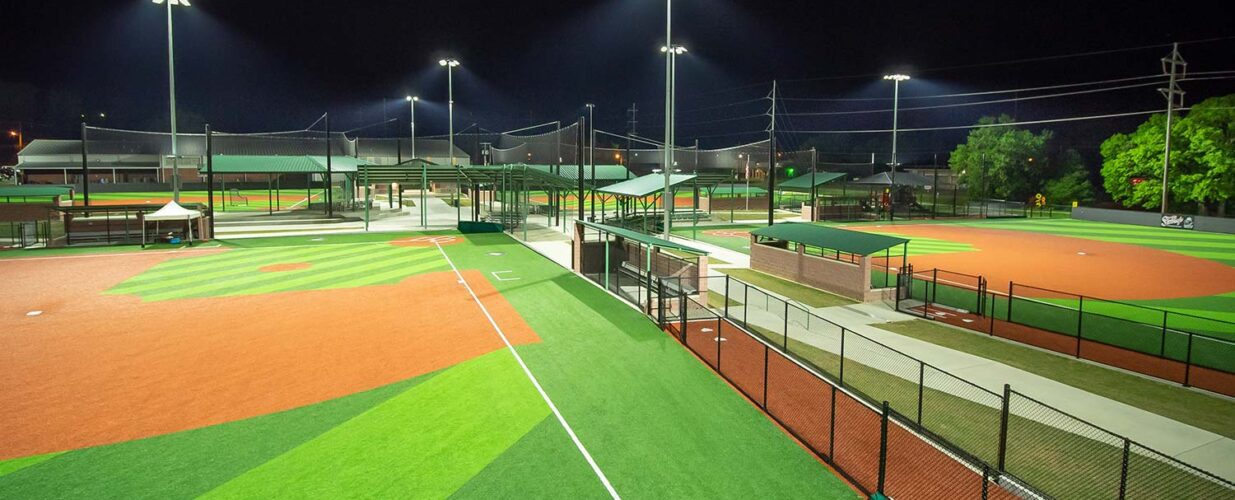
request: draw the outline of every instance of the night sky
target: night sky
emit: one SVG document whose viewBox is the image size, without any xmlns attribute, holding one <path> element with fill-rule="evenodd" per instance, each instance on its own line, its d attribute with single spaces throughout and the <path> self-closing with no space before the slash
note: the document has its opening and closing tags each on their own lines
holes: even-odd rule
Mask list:
<svg viewBox="0 0 1235 500">
<path fill-rule="evenodd" d="M 664 0 L 623 0 L 555 2 L 442 1 L 276 2 L 193 0 L 193 7 L 176 9 L 177 79 L 183 131 L 199 131 L 203 121 L 222 131 L 299 130 L 329 111 L 338 131 L 398 117 L 402 122 L 363 130 L 366 135 L 394 135 L 406 130 L 406 93 L 419 93 L 418 129 L 426 134 L 445 134 L 445 71 L 435 63 L 444 54 L 460 58 L 464 67 L 456 74 L 457 128 L 473 124 L 498 132 L 552 120 L 574 121 L 586 102 L 596 102 L 598 127 L 624 133 L 627 107 L 639 103 L 639 133 L 655 138 L 662 129 Z M 769 92 L 773 78 L 782 81 L 781 97 L 885 99 L 842 102 L 785 101 L 782 113 L 885 109 L 892 86 L 878 79 L 883 72 L 903 69 L 916 77 L 903 87 L 904 106 L 915 96 L 1090 81 L 1156 74 L 1167 48 L 1155 47 L 1089 56 L 999 64 L 991 63 L 1233 36 L 1229 18 L 1199 2 L 949 2 L 680 0 L 675 3 L 675 41 L 691 48 L 679 62 L 679 136 L 684 144 L 699 137 L 705 146 L 723 146 L 761 139 L 767 103 L 756 100 Z M 91 124 L 130 129 L 165 129 L 167 109 L 165 10 L 147 0 L 5 3 L 0 41 L 5 54 L 0 65 L 0 127 L 20 120 L 32 137 L 73 137 L 81 114 L 108 116 Z M 902 127 L 964 125 L 984 114 L 1005 112 L 1026 119 L 1156 109 L 1164 103 L 1152 86 L 1091 96 L 903 114 Z M 888 129 L 887 113 L 822 118 L 790 115 L 780 126 L 786 130 Z M 1235 39 L 1186 44 L 1181 48 L 1193 71 L 1235 70 Z M 1058 127 L 1076 144 L 1093 149 L 1102 136 L 1134 127 L 1140 119 L 1093 122 Z M 924 133 L 905 139 L 911 152 L 948 151 L 956 133 Z M 1189 101 L 1235 91 L 1235 79 L 1189 83 Z M 784 140 L 790 146 L 805 144 L 807 135 L 788 133 Z M 854 134 L 844 149 L 872 138 Z"/>
</svg>

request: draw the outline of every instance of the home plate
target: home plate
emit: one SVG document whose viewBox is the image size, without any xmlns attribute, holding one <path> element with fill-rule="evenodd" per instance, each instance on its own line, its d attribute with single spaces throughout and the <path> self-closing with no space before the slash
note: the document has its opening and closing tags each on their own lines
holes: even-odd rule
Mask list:
<svg viewBox="0 0 1235 500">
<path fill-rule="evenodd" d="M 36 310 L 26 313 L 27 318 L 28 317 L 32 317 L 39 316 L 43 314 L 43 311 L 39 310 Z"/>
</svg>

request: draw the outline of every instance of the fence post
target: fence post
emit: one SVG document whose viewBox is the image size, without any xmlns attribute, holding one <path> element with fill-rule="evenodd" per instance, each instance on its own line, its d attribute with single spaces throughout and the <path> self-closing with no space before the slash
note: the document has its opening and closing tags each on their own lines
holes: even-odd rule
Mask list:
<svg viewBox="0 0 1235 500">
<path fill-rule="evenodd" d="M 845 354 L 845 347 L 846 329 L 841 326 L 840 358 L 839 367 L 839 381 L 841 386 L 844 387 L 844 376 Z"/>
<path fill-rule="evenodd" d="M 1008 301 L 1006 319 L 1009 323 L 1013 322 L 1012 315 L 1012 305 L 1014 297 L 1014 282 L 1010 281 L 1009 284 Z"/>
<path fill-rule="evenodd" d="M 724 313 L 724 316 L 727 320 L 729 317 L 729 303 L 730 279 L 728 275 L 725 276 L 724 297 L 724 305 L 723 309 Z"/>
<path fill-rule="evenodd" d="M 783 345 L 783 349 L 787 352 L 789 352 L 788 348 L 789 330 L 788 332 L 789 323 L 788 319 L 789 309 L 789 304 L 786 299 L 784 302 L 784 328 L 783 332 L 784 336 Z"/>
<path fill-rule="evenodd" d="M 927 302 L 928 305 L 937 301 L 938 272 L 938 268 L 934 268 L 932 272 L 933 272 L 930 298 Z"/>
<path fill-rule="evenodd" d="M 988 489 L 990 474 L 990 470 L 989 465 L 983 464 L 983 472 L 981 490 L 981 500 L 987 500 L 989 495 Z"/>
<path fill-rule="evenodd" d="M 917 415 L 917 423 L 920 427 L 922 424 L 923 405 L 924 387 L 924 383 L 925 363 L 920 361 L 918 396 Z"/>
<path fill-rule="evenodd" d="M 1164 310 L 1163 313 L 1162 334 L 1160 352 L 1160 356 L 1166 358 L 1165 354 L 1166 334 L 1168 327 L 1168 321 L 1169 311 Z"/>
<path fill-rule="evenodd" d="M 996 322 L 995 319 L 995 305 L 994 301 L 995 297 L 995 293 L 990 291 L 990 305 L 991 303 L 990 311 L 991 309 L 990 316 L 989 333 L 991 336 L 995 336 L 994 330 Z"/>
<path fill-rule="evenodd" d="M 1188 334 L 1187 350 L 1185 362 L 1185 370 L 1184 387 L 1190 387 L 1190 376 L 1191 362 L 1193 347 L 1193 342 L 1194 334 L 1190 331 Z"/>
<path fill-rule="evenodd" d="M 657 280 L 658 296 L 658 324 L 663 330 L 666 326 L 666 323 L 664 287 L 664 283 L 662 279 L 658 278 Z"/>
<path fill-rule="evenodd" d="M 686 297 L 684 294 L 680 294 L 678 299 L 679 301 L 679 313 L 680 321 L 679 338 L 683 345 L 689 346 L 687 342 L 687 329 L 689 325 L 688 320 L 688 305 L 686 301 Z"/>
<path fill-rule="evenodd" d="M 743 313 L 743 326 L 749 328 L 748 317 L 748 313 L 750 305 L 749 300 L 749 294 L 750 284 L 744 283 Z"/>
<path fill-rule="evenodd" d="M 721 320 L 718 318 L 717 328 L 715 332 L 716 354 L 716 369 L 719 374 L 721 371 L 721 349 L 722 351 L 721 342 L 722 338 L 721 325 Z"/>
<path fill-rule="evenodd" d="M 1125 439 L 1123 449 L 1119 489 L 1119 499 L 1123 500 L 1126 496 L 1128 473 L 1130 449 L 1130 440 Z"/>
<path fill-rule="evenodd" d="M 878 479 L 876 492 L 879 498 L 886 498 L 884 493 L 886 478 L 887 447 L 888 441 L 889 402 L 883 400 L 880 428 L 880 441 Z"/>
<path fill-rule="evenodd" d="M 828 456 L 829 460 L 834 460 L 835 423 L 836 396 L 837 390 L 836 386 L 829 384 L 831 388 L 830 406 L 829 415 L 829 445 Z"/>
<path fill-rule="evenodd" d="M 770 347 L 765 344 L 765 355 L 763 383 L 762 408 L 767 411 L 767 396 L 769 381 L 768 383 L 769 367 L 769 355 Z"/>
<path fill-rule="evenodd" d="M 1006 472 L 1005 461 L 1006 463 L 1007 440 L 1009 413 L 1009 406 L 1011 391 L 1009 384 L 1005 384 L 1004 387 L 1000 421 L 1000 428 L 998 448 L 997 467 L 1000 472 Z"/>
<path fill-rule="evenodd" d="M 1077 340 L 1075 356 L 1079 359 L 1081 356 L 1082 336 L 1084 296 L 1080 294 L 1079 299 L 1077 313 L 1078 311 L 1077 328 Z"/>
</svg>

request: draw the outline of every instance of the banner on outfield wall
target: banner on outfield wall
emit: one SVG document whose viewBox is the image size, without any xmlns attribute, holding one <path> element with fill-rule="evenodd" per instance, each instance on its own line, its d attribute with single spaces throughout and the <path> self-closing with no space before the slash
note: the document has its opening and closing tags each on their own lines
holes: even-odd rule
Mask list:
<svg viewBox="0 0 1235 500">
<path fill-rule="evenodd" d="M 1163 215 L 1161 218 L 1161 227 L 1190 230 L 1195 230 L 1195 221 L 1192 216 L 1180 215 Z"/>
<path fill-rule="evenodd" d="M 1235 218 L 1228 218 L 1193 215 L 1171 215 L 1163 216 L 1157 213 L 1134 211 L 1079 207 L 1074 209 L 1071 215 L 1073 219 L 1136 225 L 1152 227 L 1158 227 L 1218 233 L 1235 234 Z"/>
</svg>

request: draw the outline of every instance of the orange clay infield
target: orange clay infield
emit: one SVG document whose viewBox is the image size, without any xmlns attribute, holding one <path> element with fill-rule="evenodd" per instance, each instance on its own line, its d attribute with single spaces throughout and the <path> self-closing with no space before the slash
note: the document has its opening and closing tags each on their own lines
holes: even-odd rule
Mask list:
<svg viewBox="0 0 1235 500">
<path fill-rule="evenodd" d="M 301 270 L 306 270 L 313 266 L 309 263 L 287 263 L 283 264 L 277 264 L 260 267 L 257 271 L 261 272 L 285 272 Z"/>
<path fill-rule="evenodd" d="M 254 417 L 345 396 L 441 369 L 505 347 L 452 271 L 417 275 L 396 284 L 357 288 L 143 303 L 138 297 L 99 294 L 118 283 L 176 255 L 157 254 L 58 259 L 54 262 L 13 260 L 0 262 L 0 271 L 9 283 L 0 294 L 0 381 L 0 460 L 131 440 Z M 526 344 L 540 340 L 520 316 L 478 271 L 462 272 L 513 344 Z M 456 311 L 443 322 L 441 311 Z"/>
<path fill-rule="evenodd" d="M 421 236 L 391 241 L 390 244 L 394 246 L 416 248 L 440 246 L 447 246 L 461 243 L 462 239 L 455 236 L 445 235 L 443 236 Z"/>
<path fill-rule="evenodd" d="M 978 251 L 914 256 L 908 258 L 916 271 L 938 269 L 987 277 L 992 291 L 1000 290 L 1010 282 L 1113 300 L 1145 300 L 1219 295 L 1235 290 L 1235 268 L 1212 261 L 1142 246 L 1028 232 L 939 225 L 900 225 L 886 228 L 852 227 L 848 229 L 876 232 L 885 231 L 910 238 L 918 237 L 970 243 Z M 901 260 L 895 257 L 891 265 L 898 266 Z M 1023 293 L 1033 295 L 1028 288 Z"/>
</svg>

